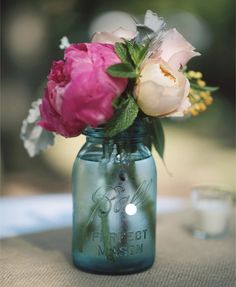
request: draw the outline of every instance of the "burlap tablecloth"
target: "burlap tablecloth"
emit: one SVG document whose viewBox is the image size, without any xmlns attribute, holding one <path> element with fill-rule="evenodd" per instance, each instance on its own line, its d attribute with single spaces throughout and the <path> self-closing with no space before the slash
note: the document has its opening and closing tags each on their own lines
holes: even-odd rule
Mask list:
<svg viewBox="0 0 236 287">
<path fill-rule="evenodd" d="M 188 225 L 190 222 L 190 211 L 177 213 L 159 216 L 157 226 L 157 256 L 156 261 L 153 267 L 147 271 L 138 274 L 118 276 L 109 276 L 89 274 L 78 270 L 72 265 L 70 254 L 71 240 L 71 228 L 23 236 L 2 240 L 1 245 L 1 286 L 14 287 L 43 286 L 48 287 L 55 286 L 72 287 L 70 286 L 87 287 L 93 286 L 98 287 L 155 287 L 153 286 L 162 287 L 204 287 L 208 286 L 215 287 L 230 287 L 236 286 L 235 265 L 235 233 L 232 227 L 229 236 L 223 240 L 201 240 L 193 238 L 188 230 Z"/>
</svg>

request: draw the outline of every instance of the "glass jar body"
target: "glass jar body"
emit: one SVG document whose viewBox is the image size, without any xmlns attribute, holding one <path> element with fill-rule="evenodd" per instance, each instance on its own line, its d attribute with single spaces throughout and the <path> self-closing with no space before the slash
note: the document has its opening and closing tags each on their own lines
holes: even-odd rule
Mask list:
<svg viewBox="0 0 236 287">
<path fill-rule="evenodd" d="M 123 274 L 139 272 L 151 267 L 154 261 L 155 255 L 156 198 L 156 170 L 153 158 L 148 148 L 143 143 L 141 138 L 134 140 L 126 137 L 106 140 L 102 137 L 97 138 L 94 133 L 87 136 L 87 140 L 74 162 L 72 177 L 73 201 L 73 235 L 72 252 L 74 264 L 80 269 L 93 273 L 108 274 Z"/>
</svg>

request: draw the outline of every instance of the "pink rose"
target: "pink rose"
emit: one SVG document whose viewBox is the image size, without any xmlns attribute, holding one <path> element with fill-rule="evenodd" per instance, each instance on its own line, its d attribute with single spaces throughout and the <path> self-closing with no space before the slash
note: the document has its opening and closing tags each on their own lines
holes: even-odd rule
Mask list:
<svg viewBox="0 0 236 287">
<path fill-rule="evenodd" d="M 175 28 L 168 31 L 167 32 L 164 37 L 161 45 L 159 49 L 159 55 L 161 59 L 168 63 L 173 69 L 178 69 L 185 66 L 189 60 L 193 57 L 198 56 L 201 54 L 197 52 L 196 52 L 194 47 L 193 47 Z"/>
<path fill-rule="evenodd" d="M 40 107 L 41 119 L 39 125 L 48 130 L 56 132 L 66 137 L 71 137 L 79 135 L 86 126 L 90 126 L 95 127 L 108 121 L 113 115 L 112 100 L 123 92 L 127 85 L 127 79 L 117 78 L 112 77 L 106 73 L 106 69 L 110 66 L 121 62 L 114 50 L 114 46 L 109 44 L 87 43 L 84 44 L 72 44 L 65 50 L 64 61 L 57 61 L 53 63 L 50 73 L 48 77 L 48 81 L 44 96 L 43 101 Z"/>
<path fill-rule="evenodd" d="M 145 60 L 142 66 L 140 76 L 136 84 L 135 91 L 135 96 L 140 109 L 146 114 L 150 116 L 169 116 L 173 117 L 180 116 L 184 116 L 184 112 L 191 106 L 190 102 L 188 98 L 190 86 L 188 79 L 185 76 L 179 69 L 187 64 L 187 63 L 191 58 L 200 54 L 194 51 L 194 47 L 188 42 L 185 39 L 176 29 L 173 29 L 168 31 L 163 37 L 160 47 L 155 50 L 155 47 L 152 47 L 149 58 Z"/>
</svg>

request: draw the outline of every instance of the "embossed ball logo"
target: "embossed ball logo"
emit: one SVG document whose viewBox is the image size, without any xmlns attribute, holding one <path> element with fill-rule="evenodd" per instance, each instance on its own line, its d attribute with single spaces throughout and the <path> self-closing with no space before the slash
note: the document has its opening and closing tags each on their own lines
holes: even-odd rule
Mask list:
<svg viewBox="0 0 236 287">
<path fill-rule="evenodd" d="M 92 195 L 92 199 L 95 204 L 94 211 L 94 215 L 98 213 L 100 217 L 108 215 L 111 210 L 115 213 L 124 212 L 128 215 L 132 216 L 137 213 L 138 207 L 142 205 L 147 199 L 147 195 L 150 189 L 153 180 L 146 181 L 145 179 L 139 186 L 135 192 L 132 196 L 128 194 L 123 186 L 119 185 L 115 186 L 116 187 L 110 186 L 102 186 L 97 189 Z"/>
</svg>

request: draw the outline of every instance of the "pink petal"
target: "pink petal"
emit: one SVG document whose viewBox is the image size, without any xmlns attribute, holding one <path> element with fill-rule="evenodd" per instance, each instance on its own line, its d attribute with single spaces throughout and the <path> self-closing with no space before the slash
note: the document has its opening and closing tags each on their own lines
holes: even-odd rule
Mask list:
<svg viewBox="0 0 236 287">
<path fill-rule="evenodd" d="M 194 57 L 200 55 L 200 53 L 193 51 L 188 51 L 182 50 L 172 55 L 168 61 L 168 64 L 174 69 L 178 70 L 186 65 L 189 60 Z"/>
<path fill-rule="evenodd" d="M 135 31 L 136 32 L 129 30 L 125 29 L 121 27 L 118 28 L 118 29 L 112 32 L 112 34 L 116 36 L 116 37 L 123 38 L 129 40 L 133 39 L 135 36 L 137 32 Z"/>
<path fill-rule="evenodd" d="M 115 44 L 117 42 L 123 42 L 123 40 L 117 36 L 114 35 L 114 34 L 107 32 L 98 32 L 94 34 L 91 40 L 91 42 L 96 43 L 104 43 Z"/>
<path fill-rule="evenodd" d="M 175 29 L 170 29 L 165 35 L 163 39 L 163 41 L 161 45 L 159 54 L 161 58 L 167 62 L 172 61 L 174 66 L 180 66 L 182 61 L 183 61 L 184 65 L 186 64 L 188 60 L 193 57 L 199 55 L 199 53 L 195 52 L 191 54 L 190 52 L 192 52 L 196 49 Z M 175 59 L 170 60 L 174 55 L 180 53 L 178 57 L 180 61 L 178 62 L 177 58 Z"/>
</svg>

